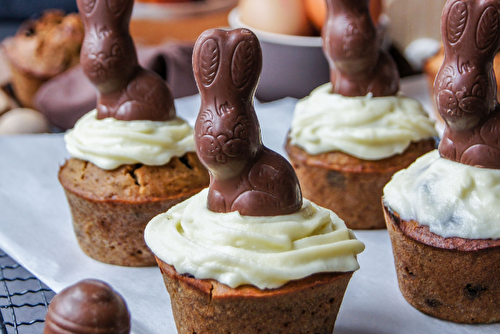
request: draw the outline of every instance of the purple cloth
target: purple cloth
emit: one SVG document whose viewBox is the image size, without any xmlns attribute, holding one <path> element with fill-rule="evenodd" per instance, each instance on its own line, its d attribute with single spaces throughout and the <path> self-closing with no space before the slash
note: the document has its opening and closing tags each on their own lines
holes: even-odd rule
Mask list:
<svg viewBox="0 0 500 334">
<path fill-rule="evenodd" d="M 36 93 L 33 100 L 35 108 L 41 112 L 56 126 L 62 130 L 66 130 L 73 127 L 76 121 L 87 112 L 96 107 L 96 89 L 85 76 L 80 66 L 76 66 L 66 71 L 43 84 Z M 169 43 L 159 46 L 138 48 L 138 59 L 141 66 L 154 71 L 167 81 L 174 98 L 184 97 L 198 93 L 193 73 L 191 60 L 193 48 L 193 44 L 180 44 Z"/>
</svg>

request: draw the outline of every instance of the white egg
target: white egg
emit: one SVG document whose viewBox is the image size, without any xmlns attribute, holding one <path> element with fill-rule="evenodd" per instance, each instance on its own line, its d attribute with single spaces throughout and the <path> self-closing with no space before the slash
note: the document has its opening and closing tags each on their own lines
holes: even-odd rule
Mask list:
<svg viewBox="0 0 500 334">
<path fill-rule="evenodd" d="M 307 36 L 312 34 L 313 30 L 306 16 L 304 6 L 302 0 L 241 0 L 238 5 L 242 22 L 250 27 L 269 32 L 292 35 L 298 35 Z"/>
<path fill-rule="evenodd" d="M 0 135 L 20 134 L 41 133 L 50 132 L 50 124 L 43 114 L 35 110 L 27 108 L 15 108 L 0 116 Z"/>
</svg>

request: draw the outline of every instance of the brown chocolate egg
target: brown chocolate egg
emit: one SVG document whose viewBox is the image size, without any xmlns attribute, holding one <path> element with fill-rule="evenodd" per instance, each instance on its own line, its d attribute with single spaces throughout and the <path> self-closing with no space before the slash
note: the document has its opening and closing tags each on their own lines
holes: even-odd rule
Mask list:
<svg viewBox="0 0 500 334">
<path fill-rule="evenodd" d="M 85 279 L 63 290 L 53 298 L 48 310 L 45 326 L 43 334 L 88 334 L 92 333 L 107 334 L 126 334 L 130 333 L 130 316 L 124 299 L 107 284 L 101 281 L 92 279 Z"/>
</svg>

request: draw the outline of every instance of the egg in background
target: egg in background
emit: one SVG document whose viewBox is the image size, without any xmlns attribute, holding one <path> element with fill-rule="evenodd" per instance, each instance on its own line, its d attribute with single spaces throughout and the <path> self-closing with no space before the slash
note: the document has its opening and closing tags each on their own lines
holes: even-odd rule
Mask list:
<svg viewBox="0 0 500 334">
<path fill-rule="evenodd" d="M 241 21 L 250 27 L 264 31 L 281 34 L 304 36 L 310 36 L 314 34 L 314 30 L 311 25 L 306 15 L 303 0 L 240 0 L 238 5 Z"/>
</svg>

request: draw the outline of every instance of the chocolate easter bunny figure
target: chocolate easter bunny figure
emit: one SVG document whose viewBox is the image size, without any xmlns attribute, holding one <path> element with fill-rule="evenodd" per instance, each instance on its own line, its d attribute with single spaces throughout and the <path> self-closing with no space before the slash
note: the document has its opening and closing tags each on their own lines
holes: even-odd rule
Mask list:
<svg viewBox="0 0 500 334">
<path fill-rule="evenodd" d="M 127 306 L 123 298 L 117 293 L 107 284 L 99 280 L 91 279 L 86 279 L 64 289 L 54 297 L 48 309 L 43 334 L 88 334 L 92 333 L 107 334 L 129 334 L 131 329 L 130 316 Z"/>
<path fill-rule="evenodd" d="M 158 75 L 139 66 L 135 47 L 128 28 L 134 0 L 77 0 L 77 4 L 85 26 L 85 35 L 81 52 L 81 63 L 84 73 L 96 87 L 98 91 L 98 99 L 97 103 L 98 119 L 113 117 L 120 120 L 142 120 L 165 121 L 175 118 L 175 109 L 172 95 L 165 81 Z"/>
<path fill-rule="evenodd" d="M 369 11 L 369 0 L 327 0 L 327 20 L 322 32 L 323 42 L 323 48 L 330 65 L 330 80 L 333 86 L 332 93 L 337 93 L 346 96 L 364 96 L 371 92 L 375 96 L 386 96 L 395 95 L 399 88 L 399 75 L 396 64 L 388 53 L 380 47 L 376 29 L 371 19 Z"/>
<path fill-rule="evenodd" d="M 298 211 L 302 205 L 302 195 L 296 175 L 290 164 L 281 156 L 262 144 L 260 129 L 253 105 L 253 99 L 262 67 L 262 54 L 258 38 L 248 29 L 238 29 L 230 31 L 218 29 L 206 30 L 198 39 L 194 47 L 193 67 L 202 100 L 200 111 L 195 126 L 195 141 L 197 153 L 201 161 L 209 171 L 211 179 L 208 198 L 208 208 L 215 212 L 225 212 L 238 211 L 241 215 L 258 216 L 267 216 L 287 214 Z"/>
<path fill-rule="evenodd" d="M 445 53 L 445 59 L 435 81 L 434 92 L 438 109 L 445 122 L 445 130 L 439 146 L 440 155 L 444 158 L 473 166 L 500 169 L 500 127 L 499 108 L 496 96 L 496 82 L 493 67 L 493 59 L 500 46 L 500 2 L 496 0 L 466 0 L 462 1 L 450 0 L 444 6 L 441 24 L 442 36 Z"/>
</svg>

